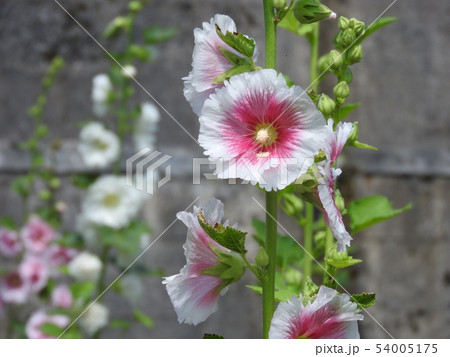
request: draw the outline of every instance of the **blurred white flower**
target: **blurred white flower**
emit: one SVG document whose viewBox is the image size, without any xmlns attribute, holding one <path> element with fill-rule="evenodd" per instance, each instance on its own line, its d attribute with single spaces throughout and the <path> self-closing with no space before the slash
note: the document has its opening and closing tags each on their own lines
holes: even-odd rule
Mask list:
<svg viewBox="0 0 450 357">
<path fill-rule="evenodd" d="M 78 148 L 84 162 L 88 167 L 99 168 L 103 168 L 114 162 L 120 156 L 120 143 L 119 139 L 115 133 L 106 129 L 100 122 L 92 122 L 83 127 L 80 133 L 80 142 Z"/>
<path fill-rule="evenodd" d="M 82 205 L 82 214 L 91 222 L 98 225 L 104 225 L 115 229 L 119 229 L 127 226 L 130 222 L 138 213 L 145 196 L 143 192 L 139 191 L 133 187 L 126 186 L 125 177 L 110 175 L 105 175 L 100 178 L 88 188 L 87 193 Z"/>
<path fill-rule="evenodd" d="M 96 302 L 91 306 L 88 309 L 80 318 L 78 322 L 80 326 L 87 334 L 91 335 L 107 325 L 109 316 L 109 311 L 107 307 L 100 303 Z"/>
<path fill-rule="evenodd" d="M 25 331 L 28 338 L 33 339 L 46 339 L 55 338 L 58 336 L 51 336 L 44 333 L 40 328 L 45 324 L 50 324 L 55 325 L 63 329 L 63 328 L 67 327 L 70 321 L 69 317 L 64 315 L 50 315 L 43 311 L 39 310 L 32 314 L 27 323 L 25 327 Z"/>
<path fill-rule="evenodd" d="M 107 110 L 107 105 L 108 95 L 110 91 L 112 91 L 113 87 L 108 75 L 106 74 L 99 74 L 93 77 L 92 84 L 92 89 L 91 98 L 93 102 L 93 113 L 100 117 L 106 114 Z"/>
<path fill-rule="evenodd" d="M 125 65 L 124 67 L 123 65 L 122 72 L 121 70 L 123 76 L 127 78 L 131 78 L 136 76 L 137 74 L 137 70 L 135 66 L 131 65 Z"/>
<path fill-rule="evenodd" d="M 94 281 L 98 280 L 102 267 L 102 263 L 98 256 L 85 251 L 76 256 L 68 265 L 69 273 L 71 276 L 78 280 L 83 281 L 87 280 Z"/>
<path fill-rule="evenodd" d="M 158 123 L 160 120 L 160 113 L 157 107 L 152 103 L 148 102 L 144 102 L 141 106 L 141 114 L 137 121 L 134 132 L 133 138 L 136 150 L 139 150 L 147 147 L 150 148 L 154 148 L 156 140 L 156 133 L 158 129 Z"/>
<path fill-rule="evenodd" d="M 142 282 L 140 278 L 137 274 L 128 274 L 120 280 L 121 293 L 124 297 L 128 301 L 133 305 L 137 305 L 139 302 L 143 294 L 143 286 Z"/>
</svg>

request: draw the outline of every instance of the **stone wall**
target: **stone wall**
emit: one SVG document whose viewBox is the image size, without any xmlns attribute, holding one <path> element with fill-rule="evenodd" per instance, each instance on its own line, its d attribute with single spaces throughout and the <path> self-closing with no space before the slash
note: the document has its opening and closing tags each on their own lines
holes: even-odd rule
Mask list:
<svg viewBox="0 0 450 357">
<path fill-rule="evenodd" d="M 350 102 L 364 102 L 348 119 L 360 121 L 360 140 L 380 148 L 378 152 L 347 149 L 346 154 L 346 170 L 342 178 L 347 198 L 357 198 L 372 194 L 386 194 L 397 208 L 412 201 L 414 208 L 396 219 L 373 227 L 355 237 L 356 255 L 366 260 L 354 272 L 352 291 L 376 291 L 379 300 L 369 313 L 395 338 L 450 338 L 450 250 L 448 213 L 450 165 L 449 124 L 450 101 L 446 100 L 449 90 L 449 47 L 450 23 L 444 14 L 449 14 L 450 2 L 410 0 L 395 2 L 384 16 L 399 16 L 398 22 L 384 29 L 365 42 L 363 63 L 355 66 Z M 61 196 L 71 204 L 65 225 L 72 228 L 81 193 L 69 185 L 69 174 L 84 169 L 74 149 L 79 131 L 77 123 L 91 118 L 90 90 L 92 76 L 107 70 L 108 62 L 103 51 L 55 2 L 46 0 L 24 1 L 5 0 L 0 3 L 0 181 L 0 216 L 8 215 L 18 218 L 21 213 L 20 201 L 7 188 L 14 176 L 27 170 L 28 161 L 17 148 L 17 142 L 30 134 L 30 119 L 25 113 L 39 92 L 40 81 L 51 58 L 59 53 L 68 62 L 50 94 L 46 118 L 54 135 L 62 140 L 63 146 L 56 168 L 66 184 Z M 263 55 L 263 21 L 260 1 L 166 0 L 152 3 L 139 18 L 138 27 L 155 24 L 179 27 L 178 35 L 160 47 L 160 55 L 154 63 L 139 67 L 138 80 L 195 138 L 198 133 L 198 124 L 183 96 L 181 78 L 189 72 L 193 41 L 192 30 L 217 13 L 229 14 L 236 22 L 239 30 L 255 38 Z M 158 142 L 159 150 L 174 157 L 172 181 L 148 200 L 144 213 L 154 229 L 155 238 L 172 222 L 176 214 L 198 196 L 204 200 L 214 195 L 225 202 L 226 215 L 247 229 L 253 217 L 264 218 L 262 210 L 250 197 L 262 200 L 256 189 L 250 186 L 230 186 L 218 181 L 206 182 L 200 186 L 191 184 L 190 159 L 201 155 L 200 147 L 164 112 Z M 221 309 L 205 323 L 195 327 L 178 325 L 175 314 L 159 280 L 150 279 L 141 308 L 155 318 L 156 328 L 150 332 L 136 328 L 128 337 L 193 338 L 209 331 L 233 338 L 260 336 L 260 300 L 244 287 L 252 281 L 249 276 L 231 289 L 221 301 Z M 107 23 L 126 8 L 127 0 L 59 0 L 60 4 L 108 49 L 114 48 L 115 43 L 101 40 L 101 33 Z M 142 257 L 149 266 L 163 268 L 172 275 L 184 264 L 182 246 L 186 231 L 181 223 L 177 223 Z M 308 47 L 305 41 L 280 29 L 278 67 L 303 87 L 308 87 Z M 339 14 L 371 23 L 390 5 L 392 1 L 350 0 L 330 0 L 327 4 Z M 386 333 L 367 314 L 360 330 L 365 338 L 387 337 Z M 327 52 L 336 24 L 328 21 L 322 28 L 323 39 L 321 52 Z M 126 314 L 128 306 L 117 306 L 114 315 Z M 139 100 L 150 100 L 145 92 L 136 88 Z M 293 226 L 288 226 L 294 236 L 299 235 Z M 112 304 L 119 304 L 108 296 Z"/>
</svg>

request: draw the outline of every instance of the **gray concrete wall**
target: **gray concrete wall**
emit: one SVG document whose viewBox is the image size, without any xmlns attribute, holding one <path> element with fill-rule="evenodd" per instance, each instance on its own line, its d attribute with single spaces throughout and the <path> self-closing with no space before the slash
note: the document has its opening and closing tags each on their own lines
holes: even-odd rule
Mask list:
<svg viewBox="0 0 450 357">
<path fill-rule="evenodd" d="M 350 100 L 365 103 L 348 119 L 360 121 L 361 140 L 379 148 L 378 152 L 347 149 L 346 170 L 342 178 L 347 198 L 358 198 L 371 194 L 386 194 L 397 208 L 412 201 L 414 209 L 389 222 L 380 224 L 355 237 L 356 255 L 366 260 L 354 272 L 352 291 L 376 291 L 379 301 L 370 311 L 373 317 L 396 338 L 450 338 L 450 265 L 448 261 L 450 250 L 448 215 L 450 158 L 448 114 L 450 110 L 449 91 L 449 3 L 444 1 L 398 0 L 384 15 L 399 17 L 399 21 L 370 38 L 364 43 L 365 57 L 362 63 L 355 66 Z M 108 62 L 103 52 L 54 1 L 47 0 L 25 1 L 4 0 L 0 4 L 0 200 L 0 215 L 19 217 L 21 210 L 18 199 L 8 189 L 9 181 L 27 168 L 27 159 L 16 148 L 16 142 L 29 135 L 30 119 L 25 113 L 39 91 L 40 81 L 51 58 L 57 54 L 64 56 L 67 63 L 50 95 L 46 119 L 55 135 L 64 141 L 57 168 L 67 183 L 70 172 L 84 170 L 74 150 L 78 134 L 77 122 L 91 118 L 90 89 L 92 75 L 107 70 Z M 179 35 L 160 47 L 160 57 L 152 64 L 140 66 L 137 80 L 196 138 L 198 131 L 198 121 L 183 98 L 181 78 L 189 72 L 193 45 L 192 30 L 217 13 L 229 14 L 235 21 L 239 30 L 255 38 L 263 54 L 263 21 L 260 1 L 220 1 L 166 0 L 152 3 L 139 18 L 138 26 L 153 24 L 179 26 Z M 226 216 L 248 229 L 252 217 L 263 218 L 264 214 L 249 196 L 260 193 L 252 186 L 230 186 L 223 182 L 208 182 L 201 186 L 191 186 L 188 161 L 193 157 L 201 155 L 201 149 L 164 113 L 158 140 L 159 150 L 174 157 L 173 180 L 148 201 L 144 211 L 157 236 L 172 222 L 177 211 L 182 210 L 198 195 L 204 200 L 214 195 L 225 202 Z M 213 332 L 234 338 L 260 336 L 260 301 L 244 285 L 252 280 L 249 276 L 230 290 L 221 303 L 221 309 L 205 323 L 196 327 L 180 326 L 164 290 L 157 279 L 149 280 L 142 308 L 156 319 L 156 328 L 151 332 L 135 328 L 128 337 L 201 337 L 204 332 Z M 90 0 L 61 0 L 60 3 L 97 39 L 107 23 L 126 8 L 126 1 Z M 281 30 L 279 34 L 279 68 L 304 87 L 308 86 L 308 47 L 305 41 Z M 171 275 L 185 263 L 181 246 L 185 238 L 185 228 L 178 222 L 142 258 L 152 267 L 162 267 Z M 327 3 L 336 13 L 371 23 L 390 5 L 392 1 L 350 0 L 331 0 Z M 67 185 L 61 195 L 72 205 L 65 223 L 70 228 L 79 205 L 80 192 Z M 386 337 L 386 333 L 367 315 L 360 328 L 364 337 Z M 323 25 L 322 53 L 329 50 L 329 40 L 335 32 L 332 22 Z M 127 305 L 116 309 L 115 315 L 127 314 Z M 140 101 L 149 99 L 141 89 L 136 94 Z M 101 41 L 107 49 L 114 48 L 112 41 Z M 114 304 L 116 300 L 106 297 Z"/>
</svg>

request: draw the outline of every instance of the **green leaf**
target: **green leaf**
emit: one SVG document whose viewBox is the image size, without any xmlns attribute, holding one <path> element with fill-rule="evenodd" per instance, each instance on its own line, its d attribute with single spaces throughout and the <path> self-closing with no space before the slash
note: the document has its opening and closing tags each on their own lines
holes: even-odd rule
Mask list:
<svg viewBox="0 0 450 357">
<path fill-rule="evenodd" d="M 77 187 L 83 189 L 85 189 L 89 187 L 92 183 L 96 181 L 96 179 L 100 176 L 97 174 L 76 174 L 71 177 L 72 184 Z"/>
<path fill-rule="evenodd" d="M 205 333 L 203 337 L 203 339 L 224 339 L 224 337 L 216 334 L 211 334 Z"/>
<path fill-rule="evenodd" d="M 277 237 L 277 265 L 282 268 L 286 267 L 289 264 L 299 263 L 302 259 L 304 254 L 302 249 L 291 237 L 278 234 Z M 263 247 L 265 246 L 266 227 L 265 223 L 257 219 L 253 219 L 252 222 L 253 227 L 255 228 L 256 234 L 253 236 L 258 243 Z"/>
<path fill-rule="evenodd" d="M 365 31 L 355 42 L 352 46 L 352 47 L 357 45 L 364 41 L 365 39 L 383 27 L 397 21 L 397 17 L 382 17 L 377 20 L 372 24 L 367 27 Z"/>
<path fill-rule="evenodd" d="M 232 251 L 236 252 L 240 254 L 244 254 L 248 251 L 245 248 L 245 240 L 247 232 L 243 232 L 228 226 L 225 227 L 219 224 L 217 224 L 213 227 L 207 223 L 202 215 L 200 210 L 198 214 L 198 219 L 199 223 L 204 230 L 211 238 L 222 246 Z"/>
<path fill-rule="evenodd" d="M 409 204 L 400 209 L 393 209 L 392 204 L 387 198 L 383 196 L 376 195 L 362 198 L 361 200 L 351 202 L 347 207 L 347 211 L 350 218 L 350 226 L 353 234 L 363 230 L 370 226 L 380 222 L 394 217 L 401 213 L 411 209 L 413 204 Z"/>
<path fill-rule="evenodd" d="M 168 40 L 177 34 L 178 30 L 176 27 L 167 27 L 165 28 L 157 26 L 152 26 L 144 30 L 144 38 L 145 42 L 149 44 L 153 44 L 166 41 Z"/>
<path fill-rule="evenodd" d="M 73 325 L 66 331 L 65 331 L 61 338 L 66 339 L 82 339 L 83 337 L 83 335 L 79 329 L 74 325 Z"/>
<path fill-rule="evenodd" d="M 242 54 L 247 57 L 252 58 L 255 50 L 255 41 L 252 39 L 247 37 L 240 33 L 227 31 L 224 35 L 216 23 L 216 31 L 218 35 L 225 43 L 238 52 Z"/>
<path fill-rule="evenodd" d="M 344 119 L 347 116 L 362 104 L 363 103 L 356 103 L 352 104 L 348 104 L 341 107 L 340 110 L 339 116 L 340 120 Z"/>
<path fill-rule="evenodd" d="M 40 326 L 40 330 L 45 334 L 51 336 L 57 337 L 63 333 L 64 331 L 64 329 L 56 325 L 49 323 L 45 323 Z"/>
<path fill-rule="evenodd" d="M 330 265 L 334 267 L 342 269 L 359 263 L 363 261 L 360 259 L 355 259 L 350 256 L 345 256 L 341 257 L 335 256 L 336 257 L 329 258 L 325 258 L 325 262 Z M 344 253 L 336 253 L 336 255 L 342 254 Z"/>
<path fill-rule="evenodd" d="M 95 288 L 95 283 L 91 281 L 87 281 L 83 282 L 75 282 L 71 284 L 70 289 L 74 299 L 85 299 L 90 298 Z"/>
<path fill-rule="evenodd" d="M 248 64 L 242 64 L 244 65 L 235 66 L 222 73 L 213 79 L 212 83 L 215 84 L 222 84 L 227 80 L 229 80 L 232 76 L 247 72 L 250 72 L 254 70 L 252 66 Z"/>
<path fill-rule="evenodd" d="M 131 322 L 129 321 L 124 320 L 120 319 L 116 319 L 112 321 L 109 323 L 109 327 L 112 328 L 124 329 L 128 329 L 131 325 Z"/>
<path fill-rule="evenodd" d="M 16 229 L 16 225 L 13 219 L 9 217 L 4 217 L 0 218 L 0 227 L 3 227 L 11 230 L 15 230 Z"/>
<path fill-rule="evenodd" d="M 360 309 L 364 309 L 370 307 L 374 305 L 376 301 L 376 297 L 375 293 L 361 293 L 363 294 L 359 294 L 353 295 L 351 296 L 351 300 L 357 303 Z"/>
<path fill-rule="evenodd" d="M 244 57 L 239 56 L 232 52 L 220 46 L 218 48 L 222 54 L 226 57 L 229 62 L 234 65 L 237 66 L 244 64 L 246 62 L 246 58 Z"/>
<path fill-rule="evenodd" d="M 351 146 L 359 148 L 373 150 L 377 151 L 378 150 L 377 148 L 364 143 L 358 142 L 360 141 L 355 140 L 352 144 Z"/>
<path fill-rule="evenodd" d="M 141 311 L 134 309 L 133 311 L 133 315 L 137 321 L 141 323 L 141 324 L 149 329 L 153 328 L 154 327 L 154 323 L 152 318 Z"/>
</svg>

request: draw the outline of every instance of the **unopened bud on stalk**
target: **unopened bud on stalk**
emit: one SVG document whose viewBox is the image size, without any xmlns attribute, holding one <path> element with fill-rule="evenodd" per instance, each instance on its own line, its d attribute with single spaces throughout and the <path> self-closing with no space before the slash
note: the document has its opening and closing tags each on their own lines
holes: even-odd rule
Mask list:
<svg viewBox="0 0 450 357">
<path fill-rule="evenodd" d="M 329 65 L 332 70 L 338 70 L 342 67 L 343 63 L 343 59 L 341 53 L 335 50 L 331 50 L 328 56 L 328 67 Z"/>
<path fill-rule="evenodd" d="M 340 48 L 345 49 L 351 45 L 356 39 L 356 35 L 355 31 L 349 28 L 339 33 L 336 39 L 337 43 Z"/>
<path fill-rule="evenodd" d="M 327 118 L 331 117 L 334 111 L 336 106 L 335 101 L 331 99 L 328 95 L 324 94 L 322 94 L 319 98 L 319 100 L 317 106 L 319 110 L 320 111 L 321 111 L 325 118 Z"/>
<path fill-rule="evenodd" d="M 261 247 L 258 252 L 255 258 L 255 261 L 258 266 L 262 267 L 266 267 L 269 263 L 269 257 L 266 251 L 263 247 Z"/>
<path fill-rule="evenodd" d="M 303 24 L 308 24 L 327 19 L 332 19 L 336 17 L 336 14 L 326 6 L 322 4 L 316 0 L 299 0 L 294 4 L 293 13 L 294 15 L 299 22 Z"/>
<path fill-rule="evenodd" d="M 347 67 L 344 72 L 342 78 L 348 84 L 352 82 L 353 78 L 353 74 L 350 68 L 348 67 Z"/>
<path fill-rule="evenodd" d="M 358 122 L 353 122 L 353 129 L 347 140 L 347 143 L 350 145 L 356 141 L 358 140 L 359 134 L 359 129 Z"/>
<path fill-rule="evenodd" d="M 324 72 L 328 69 L 329 65 L 328 64 L 328 60 L 329 54 L 324 54 L 326 55 L 321 56 L 318 61 L 318 65 L 320 73 Z"/>
<path fill-rule="evenodd" d="M 348 29 L 349 27 L 349 19 L 341 15 L 338 21 L 338 25 L 339 29 L 344 30 Z"/>
<path fill-rule="evenodd" d="M 279 10 L 280 10 L 286 7 L 287 2 L 285 1 L 287 0 L 274 0 L 273 3 L 274 8 L 278 9 Z"/>
<path fill-rule="evenodd" d="M 137 1 L 131 1 L 128 5 L 128 7 L 131 12 L 135 12 L 135 13 L 139 12 L 143 8 L 143 4 L 141 2 Z"/>
<path fill-rule="evenodd" d="M 365 30 L 365 26 L 364 22 L 362 22 L 354 18 L 353 18 L 349 20 L 349 26 L 352 30 L 353 29 L 357 36 L 361 35 L 364 31 Z"/>
<path fill-rule="evenodd" d="M 352 46 L 349 50 L 347 55 L 347 59 L 350 65 L 358 62 L 360 62 L 363 57 L 363 49 L 362 45 L 355 45 L 357 46 Z"/>
<path fill-rule="evenodd" d="M 333 91 L 336 98 L 336 100 L 339 104 L 343 104 L 350 93 L 350 90 L 348 85 L 345 81 L 341 81 L 334 87 Z"/>
</svg>

